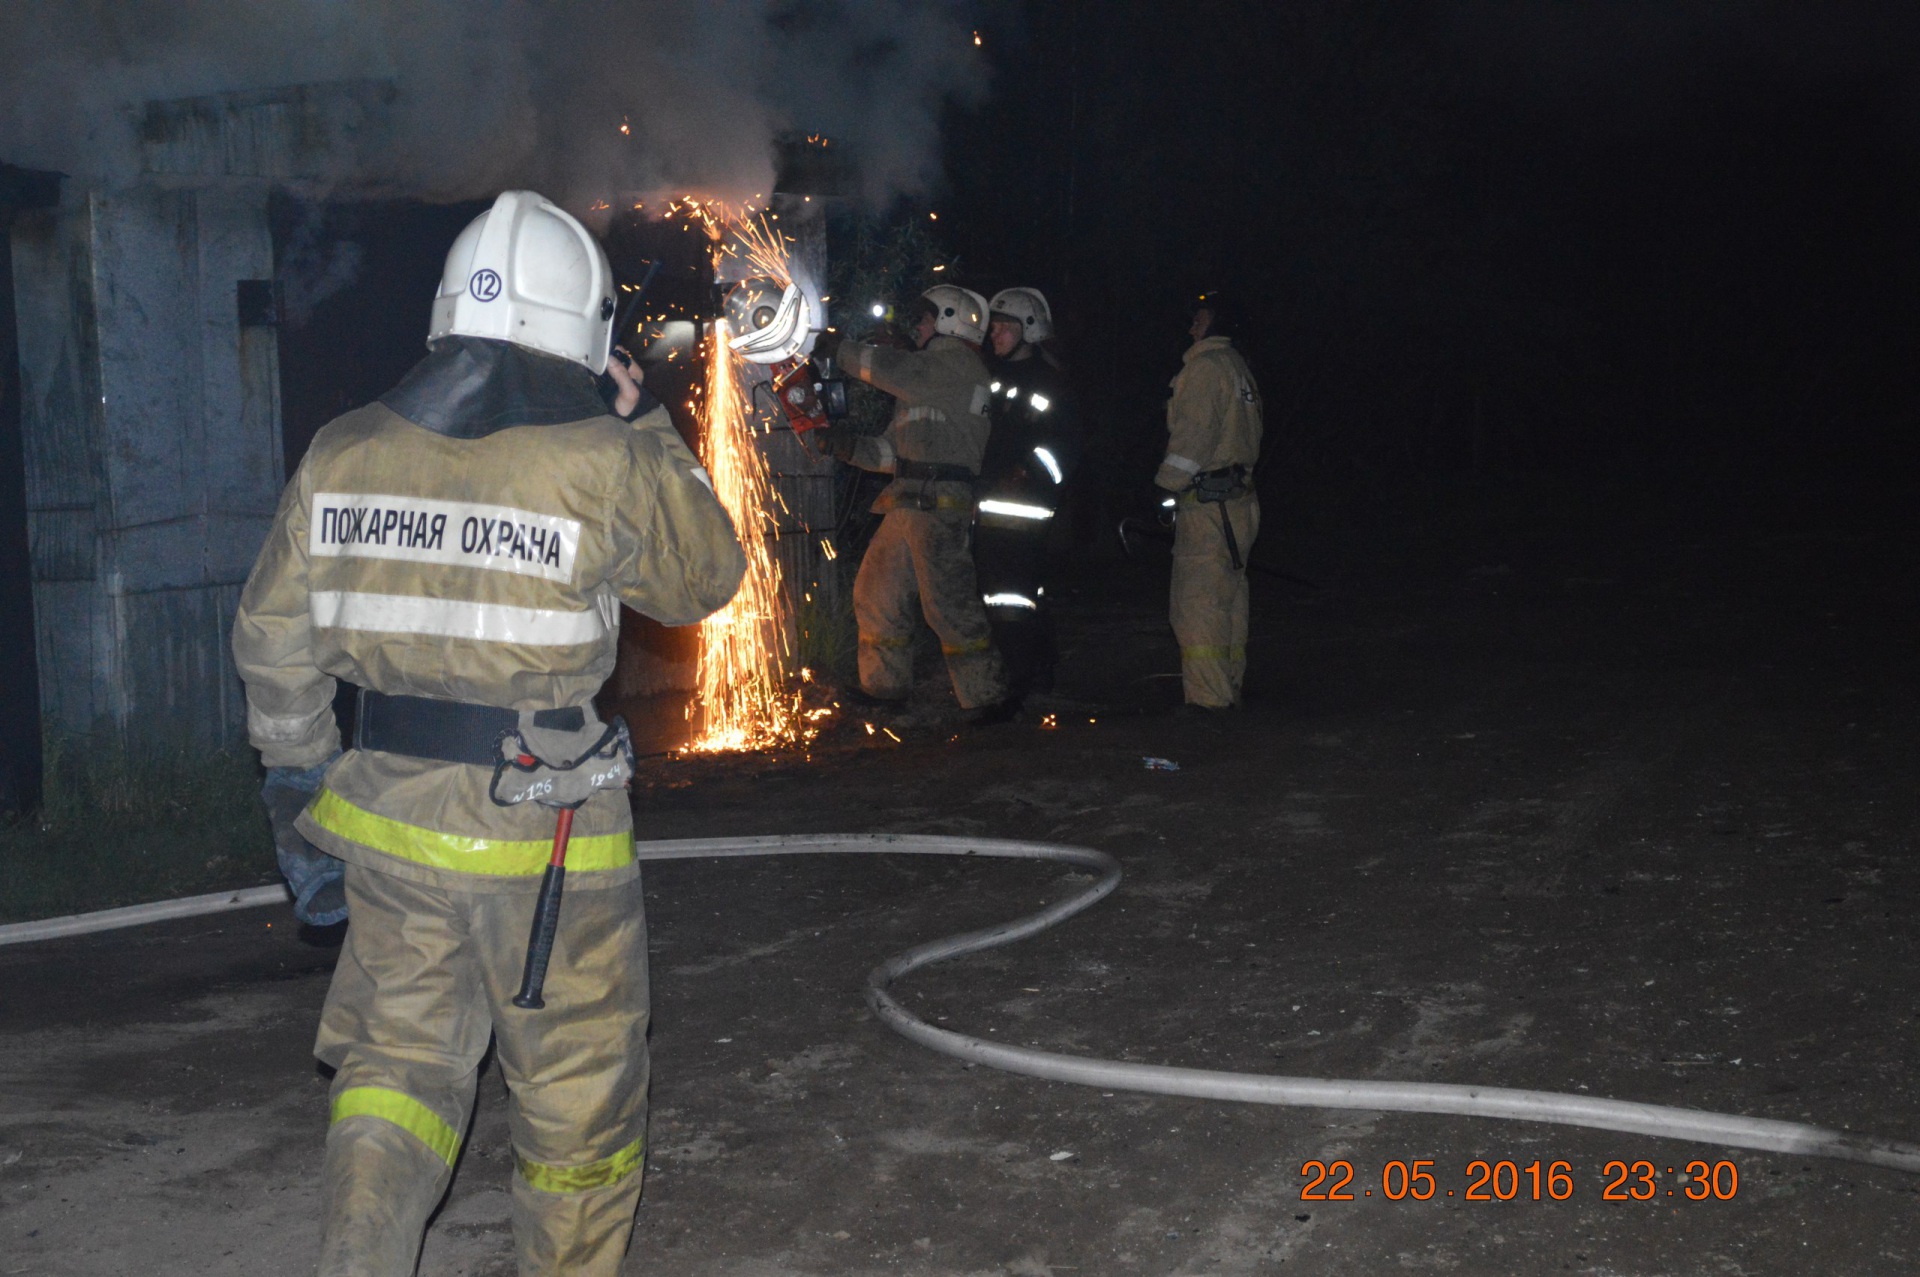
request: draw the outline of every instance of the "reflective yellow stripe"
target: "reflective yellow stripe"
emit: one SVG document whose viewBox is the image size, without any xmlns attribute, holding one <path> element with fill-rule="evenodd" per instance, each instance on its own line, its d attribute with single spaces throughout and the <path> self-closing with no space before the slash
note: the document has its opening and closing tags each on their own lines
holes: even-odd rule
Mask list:
<svg viewBox="0 0 1920 1277">
<path fill-rule="evenodd" d="M 858 640 L 860 644 L 873 647 L 886 648 L 898 648 L 910 646 L 912 642 L 911 638 L 900 638 L 862 635 Z"/>
<path fill-rule="evenodd" d="M 609 1186 L 626 1177 L 642 1162 L 644 1154 L 644 1139 L 636 1140 L 608 1157 L 580 1166 L 563 1167 L 534 1162 L 516 1154 L 516 1162 L 520 1174 L 530 1187 L 542 1192 L 555 1193 L 579 1192 Z"/>
<path fill-rule="evenodd" d="M 401 1092 L 379 1087 L 354 1087 L 341 1092 L 333 1101 L 330 1121 L 337 1123 L 347 1118 L 359 1116 L 373 1117 L 395 1125 L 415 1136 L 451 1167 L 457 1159 L 461 1143 L 460 1135 L 452 1126 L 421 1102 Z"/>
<path fill-rule="evenodd" d="M 959 645 L 942 645 L 942 651 L 944 656 L 964 656 L 978 654 L 988 651 L 992 646 L 990 637 Z"/>
<path fill-rule="evenodd" d="M 1208 645 L 1184 647 L 1180 649 L 1183 658 L 1202 659 L 1233 660 L 1244 659 L 1245 649 L 1241 646 Z"/>
<path fill-rule="evenodd" d="M 404 823 L 360 809 L 325 787 L 308 810 L 315 823 L 341 837 L 403 859 L 437 868 L 469 873 L 532 876 L 541 874 L 551 855 L 551 840 L 503 840 L 448 834 Z M 612 834 L 573 837 L 568 845 L 567 868 L 580 871 L 607 870 L 633 863 L 633 840 L 630 830 Z"/>
</svg>

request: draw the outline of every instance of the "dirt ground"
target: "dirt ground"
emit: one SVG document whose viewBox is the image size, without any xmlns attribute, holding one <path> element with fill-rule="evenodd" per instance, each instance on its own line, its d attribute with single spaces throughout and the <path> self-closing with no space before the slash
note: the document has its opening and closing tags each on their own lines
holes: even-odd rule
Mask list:
<svg viewBox="0 0 1920 1277">
<path fill-rule="evenodd" d="M 652 837 L 884 829 L 1073 841 L 1113 851 L 1129 875 L 1114 898 L 1036 941 L 910 978 L 902 999 L 952 1028 L 1073 1053 L 1220 1069 L 1535 1087 L 1815 1123 L 1920 1140 L 1920 1094 L 1909 1058 L 1916 1028 L 1916 592 L 1910 535 L 1834 528 L 1765 534 L 1496 534 L 1361 556 L 1290 546 L 1287 565 L 1325 588 L 1258 579 L 1250 706 L 1217 722 L 1169 716 L 1177 657 L 1161 616 L 1165 565 L 1083 572 L 1064 594 L 1062 687 L 1022 722 L 956 740 L 924 711 L 897 728 L 902 744 L 847 724 L 812 759 L 656 764 L 637 805 Z M 650 870 L 655 1072 L 647 1190 L 627 1271 L 713 1277 L 777 1274 L 1259 1274 L 1268 1273 L 1907 1274 L 1920 1269 L 1920 1177 L 1863 1167 L 1537 1125 L 1118 1096 L 960 1066 L 893 1037 L 863 1007 L 859 985 L 877 959 L 921 940 L 1024 913 L 1059 893 L 1059 871 L 1018 864 L 849 857 L 665 864 Z M 305 1273 L 313 1252 L 327 1081 L 307 1054 L 334 953 L 272 909 L 0 951 L 0 1274 Z M 465 1161 L 426 1245 L 423 1274 L 510 1274 L 502 1083 L 489 1071 Z M 1465 1201 L 1473 1160 L 1570 1163 L 1570 1200 Z M 1302 1201 L 1302 1164 L 1350 1161 L 1356 1201 Z M 1733 1200 L 1689 1201 L 1680 1173 L 1691 1160 L 1738 1168 Z M 1431 1159 L 1434 1199 L 1384 1200 L 1383 1165 Z M 1652 1200 L 1602 1200 L 1612 1159 L 1655 1165 Z"/>
</svg>

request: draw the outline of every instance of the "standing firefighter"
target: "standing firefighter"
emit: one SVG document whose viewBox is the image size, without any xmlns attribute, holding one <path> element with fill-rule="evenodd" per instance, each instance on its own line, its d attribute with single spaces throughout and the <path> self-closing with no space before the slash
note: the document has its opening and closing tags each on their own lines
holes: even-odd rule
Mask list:
<svg viewBox="0 0 1920 1277">
<path fill-rule="evenodd" d="M 942 284 L 921 295 L 910 351 L 848 341 L 838 348 L 837 361 L 848 373 L 897 398 L 895 413 L 880 436 L 852 436 L 837 429 L 824 432 L 823 446 L 846 462 L 895 476 L 872 508 L 885 516 L 861 563 L 854 588 L 860 686 L 868 698 L 901 701 L 911 693 L 914 602 L 939 638 L 956 697 L 975 725 L 1003 721 L 1016 711 L 982 603 L 969 541 L 976 481 L 989 436 L 989 377 L 977 351 L 985 335 L 986 301 L 976 293 Z"/>
<path fill-rule="evenodd" d="M 659 409 L 631 425 L 606 414 L 593 378 L 607 367 L 614 292 L 606 254 L 575 219 L 532 192 L 506 192 L 455 240 L 432 311 L 428 356 L 389 394 L 322 429 L 289 486 L 240 603 L 233 648 L 248 691 L 250 735 L 274 778 L 297 784 L 339 752 L 332 704 L 338 678 L 361 687 L 354 747 L 330 764 L 296 827 L 317 848 L 344 861 L 349 930 L 322 1016 L 315 1054 L 336 1070 L 325 1162 L 321 1276 L 409 1274 L 458 1156 L 490 1037 L 510 1088 L 514 1233 L 522 1274 L 615 1274 L 622 1260 L 640 1190 L 648 1076 L 646 936 L 627 794 L 584 769 L 555 776 L 574 785 L 568 883 L 541 1010 L 511 1005 L 526 957 L 536 893 L 556 825 L 552 806 L 502 805 L 501 786 L 540 792 L 501 759 L 501 749 L 562 768 L 612 739 L 591 701 L 613 666 L 622 603 L 672 625 L 693 623 L 727 603 L 745 570 L 742 552 L 706 477 Z"/>
<path fill-rule="evenodd" d="M 1202 296 L 1189 329 L 1193 342 L 1172 385 L 1168 411 L 1169 447 L 1153 482 L 1177 498 L 1169 617 L 1181 650 L 1185 703 L 1205 709 L 1225 709 L 1239 704 L 1245 667 L 1249 598 L 1244 561 L 1257 536 L 1260 510 L 1251 479 L 1263 432 L 1259 389 L 1243 357 L 1232 347 L 1233 316 L 1220 293 Z"/>
<path fill-rule="evenodd" d="M 1036 289 L 1015 287 L 997 293 L 990 304 L 992 430 L 983 464 L 975 531 L 975 555 L 980 584 L 995 637 L 1016 693 L 1051 690 L 1056 657 L 1051 612 L 1046 594 L 1049 543 L 1072 448 L 1073 421 L 1067 375 L 1048 346 L 1054 331 L 1047 299 Z"/>
</svg>

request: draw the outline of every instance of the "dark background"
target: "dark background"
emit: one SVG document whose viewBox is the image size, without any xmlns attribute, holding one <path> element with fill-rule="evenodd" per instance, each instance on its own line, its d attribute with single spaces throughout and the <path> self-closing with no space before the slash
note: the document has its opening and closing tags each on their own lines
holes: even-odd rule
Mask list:
<svg viewBox="0 0 1920 1277">
<path fill-rule="evenodd" d="M 1083 553 L 1106 553 L 1113 518 L 1140 504 L 1161 444 L 1166 381 L 1177 368 L 1192 300 L 1201 289 L 1231 289 L 1248 320 L 1239 339 L 1265 389 L 1268 439 L 1259 478 L 1269 514 L 1262 555 L 1284 561 L 1292 536 L 1364 538 L 1471 518 L 1525 500 L 1535 517 L 1587 526 L 1596 513 L 1673 531 L 1705 524 L 1776 529 L 1911 520 L 1920 270 L 1910 243 L 1920 206 L 1920 23 L 1909 4 L 1312 0 L 1278 4 L 1109 5 L 1070 1 L 988 4 L 979 54 L 993 66 L 989 98 L 948 112 L 945 190 L 880 211 L 839 207 L 833 250 L 911 239 L 912 278 L 879 282 L 903 297 L 926 281 L 927 243 L 950 264 L 943 278 L 982 290 L 1036 284 L 1054 300 L 1088 435 L 1072 519 Z M 442 253 L 477 206 L 285 202 L 275 216 L 288 313 L 281 337 L 288 464 L 327 419 L 384 391 L 418 355 Z M 18 433 L 8 287 L 0 311 L 0 637 L 6 669 L 4 785 L 19 795 L 35 752 Z M 830 190 L 835 176 L 789 169 L 788 188 Z"/>
<path fill-rule="evenodd" d="M 1560 475 L 1589 493 L 1655 489 L 1683 505 L 1763 505 L 1810 514 L 1855 502 L 1867 478 L 1879 503 L 1905 501 L 1914 423 L 1919 122 L 1914 80 L 1920 28 L 1910 5 L 1424 3 L 1324 0 L 1258 6 L 1204 1 L 1178 5 L 1032 4 L 985 45 L 997 68 L 993 101 L 952 121 L 946 218 L 970 282 L 1037 284 L 1058 300 L 1093 419 L 1113 442 L 1106 481 L 1122 491 L 1150 469 L 1165 381 L 1177 365 L 1191 297 L 1205 287 L 1234 290 L 1252 321 L 1240 340 L 1264 385 L 1269 436 L 1264 489 L 1298 503 L 1382 502 L 1410 477 Z"/>
</svg>

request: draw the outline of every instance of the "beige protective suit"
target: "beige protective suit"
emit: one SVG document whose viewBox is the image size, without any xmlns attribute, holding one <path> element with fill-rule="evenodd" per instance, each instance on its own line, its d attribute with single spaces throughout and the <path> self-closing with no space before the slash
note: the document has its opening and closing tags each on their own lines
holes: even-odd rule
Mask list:
<svg viewBox="0 0 1920 1277">
<path fill-rule="evenodd" d="M 626 793 L 599 792 L 576 812 L 559 933 L 540 1011 L 511 1007 L 556 813 L 534 804 L 502 809 L 487 798 L 490 769 L 356 749 L 336 762 L 298 827 L 316 846 L 348 862 L 349 932 L 323 1014 L 315 1053 L 337 1070 L 326 1160 L 322 1276 L 412 1273 L 427 1218 L 446 1189 L 472 1107 L 478 1066 L 492 1036 L 511 1090 L 510 1124 L 517 1165 L 512 1218 L 522 1274 L 615 1274 L 640 1192 L 647 1086 L 645 929 Z M 745 568 L 729 519 L 662 410 L 631 426 L 609 416 L 459 439 L 431 432 L 374 403 L 323 428 L 287 490 L 240 603 L 232 647 L 248 692 L 250 737 L 269 767 L 312 768 L 339 748 L 332 707 L 337 678 L 382 692 L 524 710 L 587 705 L 613 667 L 622 603 L 669 624 L 691 624 L 729 601 Z"/>
<path fill-rule="evenodd" d="M 1229 518 L 1243 563 L 1258 534 L 1260 509 L 1250 481 L 1263 433 L 1260 391 L 1244 359 L 1224 336 L 1202 338 L 1186 351 L 1181 372 L 1173 379 L 1168 411 L 1169 444 L 1154 481 L 1156 486 L 1178 494 L 1170 599 L 1170 620 L 1181 649 L 1184 694 L 1186 702 L 1216 709 L 1239 703 L 1245 668 L 1249 598 L 1245 570 L 1234 570 L 1221 518 Z M 1199 503 L 1193 489 L 1196 476 L 1238 465 L 1249 473 L 1246 493 L 1219 503 Z"/>
<path fill-rule="evenodd" d="M 968 709 L 996 704 L 1007 696 L 1006 676 L 979 593 L 969 537 L 974 501 L 971 479 L 900 477 L 882 492 L 872 509 L 885 515 L 857 573 L 854 592 L 861 686 L 870 696 L 901 699 L 911 692 L 914 603 L 939 638 L 958 703 Z M 850 460 L 864 469 L 900 475 L 902 462 L 959 467 L 977 477 L 990 431 L 990 377 L 976 350 L 959 339 L 941 335 L 916 352 L 848 342 L 837 357 L 845 370 L 897 399 L 894 416 L 882 435 L 860 438 Z"/>
</svg>

